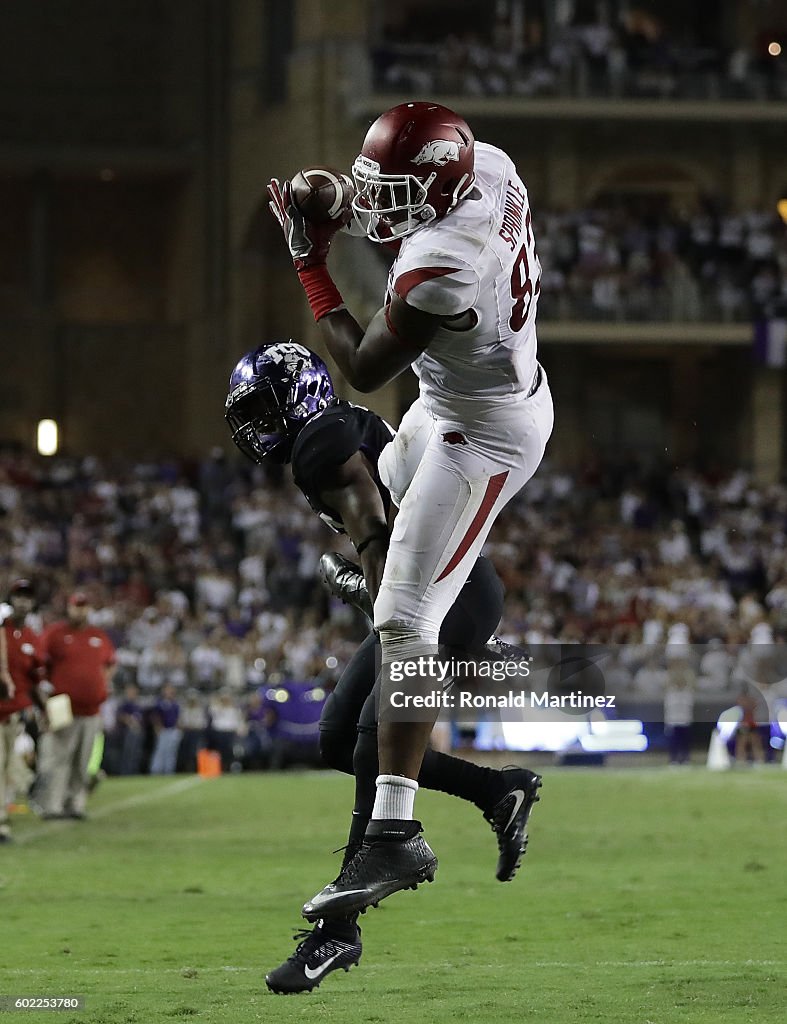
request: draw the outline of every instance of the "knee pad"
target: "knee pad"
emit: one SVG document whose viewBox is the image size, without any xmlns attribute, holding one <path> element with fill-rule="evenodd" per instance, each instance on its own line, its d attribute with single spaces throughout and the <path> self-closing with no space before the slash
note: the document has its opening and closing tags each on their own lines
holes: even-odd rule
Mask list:
<svg viewBox="0 0 787 1024">
<path fill-rule="evenodd" d="M 421 623 L 415 622 L 409 623 L 399 620 L 390 619 L 379 626 L 378 631 L 382 650 L 383 662 L 399 661 L 436 651 L 438 640 L 437 630 Z"/>
</svg>

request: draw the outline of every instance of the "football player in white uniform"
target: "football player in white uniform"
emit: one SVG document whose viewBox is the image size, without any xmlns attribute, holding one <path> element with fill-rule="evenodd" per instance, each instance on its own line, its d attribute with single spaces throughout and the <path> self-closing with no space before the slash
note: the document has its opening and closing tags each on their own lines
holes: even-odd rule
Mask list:
<svg viewBox="0 0 787 1024">
<path fill-rule="evenodd" d="M 552 401 L 544 371 L 537 363 L 535 321 L 540 269 L 535 249 L 527 191 L 508 155 L 492 146 L 475 142 L 467 122 L 446 107 L 417 101 L 392 107 L 371 125 L 352 170 L 356 188 L 352 211 L 370 240 L 397 248 L 384 305 L 364 331 L 346 308 L 325 264 L 331 240 L 344 221 L 312 224 L 292 206 L 289 185 L 271 180 L 271 209 L 284 231 L 296 269 L 328 348 L 350 385 L 365 393 L 377 390 L 411 365 L 420 380 L 420 394 L 378 462 L 380 475 L 398 509 L 373 615 L 382 646 L 383 678 L 378 727 L 379 771 L 375 804 L 363 846 L 335 880 L 304 905 L 304 916 L 312 920 L 362 910 L 394 892 L 433 878 L 437 862 L 413 815 L 418 773 L 435 718 L 420 711 L 418 720 L 393 708 L 390 697 L 404 685 L 390 679 L 392 665 L 436 653 L 440 624 L 462 588 L 498 513 L 532 476 L 541 460 L 553 426 Z M 435 689 L 435 678 L 409 678 L 412 696 Z M 519 814 L 523 800 L 511 794 L 511 815 Z"/>
</svg>

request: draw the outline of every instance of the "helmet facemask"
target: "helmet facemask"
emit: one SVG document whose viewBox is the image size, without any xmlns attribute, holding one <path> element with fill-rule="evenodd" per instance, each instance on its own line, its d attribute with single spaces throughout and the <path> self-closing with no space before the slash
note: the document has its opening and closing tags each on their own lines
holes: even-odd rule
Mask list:
<svg viewBox="0 0 787 1024">
<path fill-rule="evenodd" d="M 241 452 L 254 462 L 260 464 L 265 459 L 283 464 L 288 460 L 292 445 L 286 420 L 275 390 L 268 381 L 257 383 L 247 394 L 228 398 L 225 416 L 232 433 L 232 439 Z"/>
<path fill-rule="evenodd" d="M 357 192 L 351 204 L 356 221 L 370 240 L 381 243 L 401 239 L 437 217 L 436 209 L 428 202 L 429 189 L 437 178 L 434 171 L 425 181 L 412 174 L 387 174 L 380 172 L 380 164 L 360 154 L 351 169 Z"/>
<path fill-rule="evenodd" d="M 351 169 L 356 190 L 352 205 L 355 222 L 371 241 L 382 243 L 395 241 L 410 235 L 419 228 L 450 212 L 473 187 L 474 174 L 464 174 L 456 182 L 455 186 L 440 205 L 442 210 L 440 214 L 429 200 L 429 193 L 438 178 L 436 171 L 423 180 L 412 174 L 387 174 L 380 172 L 380 164 L 360 154 Z"/>
</svg>

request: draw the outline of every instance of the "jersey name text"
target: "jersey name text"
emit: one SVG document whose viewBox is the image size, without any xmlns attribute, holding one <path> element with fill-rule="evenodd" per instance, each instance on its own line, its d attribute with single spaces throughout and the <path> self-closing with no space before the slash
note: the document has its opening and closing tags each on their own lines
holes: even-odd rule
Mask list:
<svg viewBox="0 0 787 1024">
<path fill-rule="evenodd" d="M 526 196 L 510 179 L 507 184 L 502 225 L 497 234 L 508 244 L 513 253 L 523 226 L 523 214 Z"/>
</svg>

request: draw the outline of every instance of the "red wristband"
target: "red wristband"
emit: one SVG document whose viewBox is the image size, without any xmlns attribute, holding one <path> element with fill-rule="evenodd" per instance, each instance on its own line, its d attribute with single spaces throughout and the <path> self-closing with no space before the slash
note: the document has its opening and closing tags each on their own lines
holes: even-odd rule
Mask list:
<svg viewBox="0 0 787 1024">
<path fill-rule="evenodd" d="M 343 299 L 331 277 L 325 264 L 305 268 L 298 271 L 298 276 L 304 289 L 316 322 L 343 304 Z"/>
</svg>

